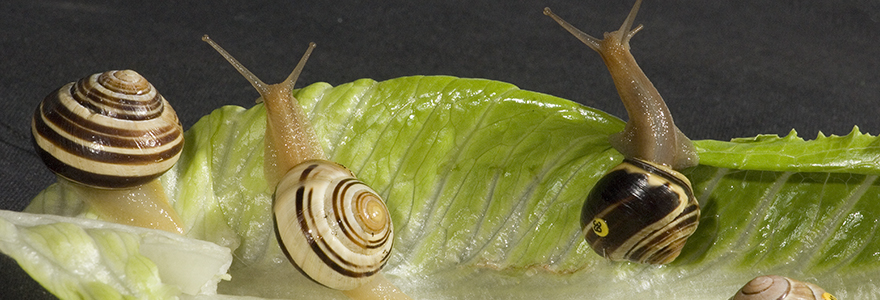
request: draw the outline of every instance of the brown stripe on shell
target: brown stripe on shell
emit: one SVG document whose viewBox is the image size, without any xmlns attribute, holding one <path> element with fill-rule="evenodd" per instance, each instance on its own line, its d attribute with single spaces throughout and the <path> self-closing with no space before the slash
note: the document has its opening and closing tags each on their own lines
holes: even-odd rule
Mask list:
<svg viewBox="0 0 880 300">
<path fill-rule="evenodd" d="M 344 276 L 357 278 L 370 276 L 378 272 L 384 264 L 384 259 L 382 265 L 367 271 L 357 271 L 346 267 L 369 268 L 374 266 L 361 266 L 347 260 L 327 244 L 323 237 L 313 235 L 319 233 L 316 223 L 317 219 L 313 214 L 312 210 L 308 208 L 315 204 L 313 202 L 313 190 L 309 189 L 308 195 L 304 192 L 305 188 L 301 186 L 297 189 L 296 198 L 296 207 L 297 211 L 302 212 L 297 214 L 298 220 L 301 226 L 301 231 L 315 255 L 331 269 L 336 272 Z M 319 199 L 318 202 L 324 202 Z"/>
<path fill-rule="evenodd" d="M 37 133 L 34 139 L 40 139 L 53 145 L 58 149 L 93 161 L 110 163 L 134 165 L 145 164 L 172 159 L 181 152 L 183 145 L 180 131 L 167 133 L 157 142 L 171 142 L 178 140 L 176 144 L 160 152 L 156 152 L 152 149 L 160 145 L 150 145 L 149 141 L 140 143 L 136 140 L 128 139 L 120 139 L 109 136 L 93 135 L 91 141 L 82 139 L 76 141 L 65 138 L 48 126 L 39 115 L 35 115 L 35 120 L 33 124 Z M 117 153 L 103 150 L 109 146 L 144 150 L 144 154 Z M 122 145 L 113 145 L 114 141 Z"/>
<path fill-rule="evenodd" d="M 625 255 L 629 260 L 636 261 L 643 263 L 660 264 L 668 263 L 675 259 L 680 253 L 688 237 L 695 231 L 698 224 L 699 216 L 699 210 L 695 210 L 696 205 L 689 205 L 683 212 L 670 223 L 646 237 L 644 241 L 641 241 Z"/>
<path fill-rule="evenodd" d="M 315 252 L 319 252 L 321 248 L 317 248 L 314 236 L 311 233 L 311 229 L 312 227 L 309 221 L 305 219 L 306 213 L 297 213 L 297 220 L 300 224 L 301 231 L 306 240 Z M 299 212 L 305 212 L 303 209 L 312 203 L 306 203 L 307 199 L 311 199 L 311 196 L 305 197 L 305 186 L 301 186 L 297 188 L 295 201 L 296 205 L 296 210 Z M 311 191 L 308 193 L 311 194 Z"/>
<path fill-rule="evenodd" d="M 313 189 L 309 189 L 306 197 L 305 186 L 301 186 L 297 189 L 296 196 L 296 207 L 297 211 L 302 212 L 297 214 L 298 219 L 302 233 L 309 245 L 315 255 L 326 265 L 336 272 L 342 275 L 356 278 L 369 276 L 376 273 L 379 269 L 372 272 L 357 272 L 344 267 L 337 262 L 341 262 L 348 266 L 358 266 L 343 259 L 340 254 L 336 252 L 325 242 L 323 237 L 315 235 L 320 233 L 317 228 L 316 219 L 311 209 L 306 209 L 313 205 Z"/>
<path fill-rule="evenodd" d="M 126 71 L 111 71 L 84 78 L 77 82 L 71 91 L 73 98 L 82 105 L 96 113 L 120 119 L 133 120 L 146 120 L 158 117 L 163 111 L 163 100 L 159 94 L 153 91 L 152 86 L 148 82 L 146 87 L 137 91 L 128 89 L 125 82 L 119 82 L 114 76 L 104 80 L 102 85 L 98 80 L 106 77 L 108 73 Z M 143 79 L 139 74 L 135 73 L 138 78 Z"/>
<path fill-rule="evenodd" d="M 351 228 L 351 224 L 348 219 L 343 210 L 344 204 L 342 201 L 344 201 L 343 197 L 351 185 L 351 182 L 355 180 L 354 178 L 347 178 L 342 180 L 335 185 L 331 196 L 334 214 L 337 224 L 344 235 L 347 238 L 358 247 L 367 247 L 363 239 L 354 234 L 354 228 Z"/>
<path fill-rule="evenodd" d="M 105 188 L 129 188 L 145 184 L 159 177 L 162 173 L 142 176 L 116 176 L 99 174 L 86 171 L 72 167 L 58 160 L 50 154 L 41 148 L 35 146 L 36 152 L 47 166 L 51 170 L 56 174 L 73 181 L 90 186 Z"/>
<path fill-rule="evenodd" d="M 312 171 L 320 165 L 317 164 L 312 164 L 308 166 L 302 173 L 299 180 L 301 181 L 305 181 L 309 176 Z"/>
<path fill-rule="evenodd" d="M 152 87 L 148 85 L 147 89 L 139 92 L 135 91 L 128 91 L 118 86 L 108 86 L 107 83 L 113 84 L 111 80 L 103 84 L 96 81 L 96 79 L 107 73 L 93 75 L 76 82 L 70 95 L 81 96 L 80 100 L 93 100 L 99 103 L 105 104 L 111 107 L 126 110 L 127 107 L 134 105 L 143 106 L 157 110 L 161 109 L 158 93 L 153 92 Z M 142 108 L 134 110 L 145 110 Z"/>
<path fill-rule="evenodd" d="M 660 168 L 656 165 L 646 161 L 638 159 L 624 159 L 624 162 L 629 163 L 638 167 L 644 170 L 648 173 L 660 175 L 663 178 L 671 182 L 672 184 L 683 187 L 689 187 L 684 189 L 687 195 L 687 199 L 693 199 L 694 197 L 690 182 L 684 176 L 679 173 L 678 174 L 674 174 L 662 168 Z"/>
<path fill-rule="evenodd" d="M 165 123 L 163 126 L 132 131 L 121 126 L 134 126 L 134 121 L 117 121 L 112 124 L 102 124 L 92 121 L 96 118 L 88 119 L 73 112 L 63 105 L 50 102 L 41 104 L 39 111 L 40 115 L 39 121 L 44 124 L 51 123 L 56 128 L 70 135 L 80 137 L 88 137 L 94 141 L 87 141 L 80 139 L 84 143 L 93 143 L 103 146 L 110 146 L 122 148 L 135 148 L 146 149 L 170 143 L 180 138 L 182 134 L 182 128 L 175 118 L 172 123 Z"/>
<path fill-rule="evenodd" d="M 146 131 L 141 129 L 135 130 L 131 130 L 124 127 L 135 122 L 127 120 L 123 121 L 116 120 L 113 124 L 104 124 L 93 121 L 96 119 L 89 116 L 83 116 L 71 111 L 69 107 L 60 104 L 54 101 L 44 101 L 41 105 L 41 112 L 43 117 L 60 128 L 69 130 L 70 133 L 77 135 L 74 130 L 81 130 L 93 133 L 111 134 L 120 137 L 140 137 L 144 136 Z M 170 124 L 152 129 L 153 132 L 180 132 L 180 127 L 179 123 L 175 118 Z M 101 120 L 114 120 L 107 118 L 101 118 Z M 55 92 L 50 97 L 58 96 Z"/>
<path fill-rule="evenodd" d="M 687 230 L 691 227 L 696 227 L 699 217 L 699 211 L 694 209 L 697 206 L 692 204 L 686 207 L 682 212 L 671 221 L 655 231 L 645 235 L 642 241 L 636 244 L 639 245 L 653 245 L 657 246 L 667 244 L 662 241 L 668 241 L 672 236 L 672 234 L 681 234 L 683 230 Z M 635 248 L 628 253 L 637 253 Z M 632 255 L 635 257 L 639 257 L 639 255 Z"/>
</svg>

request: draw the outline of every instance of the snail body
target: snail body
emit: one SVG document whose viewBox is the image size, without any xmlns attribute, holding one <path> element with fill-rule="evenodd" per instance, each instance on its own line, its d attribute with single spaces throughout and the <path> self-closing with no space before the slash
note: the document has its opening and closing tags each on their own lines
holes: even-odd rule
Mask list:
<svg viewBox="0 0 880 300">
<path fill-rule="evenodd" d="M 121 223 L 182 233 L 179 218 L 171 207 L 161 186 L 156 179 L 174 165 L 179 157 L 184 143 L 182 127 L 175 112 L 168 103 L 144 77 L 132 70 L 116 70 L 91 75 L 63 86 L 46 97 L 36 109 L 31 123 L 32 140 L 36 151 L 50 170 L 57 174 L 62 185 L 79 194 L 102 218 Z"/>
<path fill-rule="evenodd" d="M 549 16 L 584 43 L 600 54 L 613 79 L 629 118 L 623 131 L 613 135 L 609 139 L 611 145 L 625 157 L 624 162 L 600 179 L 587 198 L 582 210 L 582 224 L 585 237 L 595 252 L 612 260 L 628 260 L 642 263 L 663 264 L 673 261 L 680 253 L 687 239 L 696 230 L 700 213 L 699 206 L 694 197 L 691 185 L 687 178 L 676 170 L 698 165 L 698 157 L 692 143 L 675 125 L 668 108 L 657 90 L 639 67 L 630 51 L 629 41 L 643 26 L 630 29 L 642 1 L 638 0 L 619 30 L 605 34 L 603 39 L 597 39 L 579 30 L 545 8 L 544 14 Z"/>
<path fill-rule="evenodd" d="M 730 300 L 837 300 L 837 298 L 820 287 L 812 283 L 800 281 L 785 277 L 774 275 L 758 276 L 749 282 L 738 291 Z"/>
<path fill-rule="evenodd" d="M 292 263 L 313 280 L 325 286 L 343 291 L 349 298 L 364 299 L 410 299 L 382 276 L 380 271 L 390 256 L 393 240 L 393 228 L 390 214 L 383 200 L 376 192 L 356 178 L 350 170 L 327 159 L 306 114 L 292 94 L 294 84 L 315 45 L 311 44 L 301 60 L 284 82 L 267 85 L 243 66 L 234 58 L 206 35 L 202 39 L 213 47 L 249 81 L 260 94 L 265 105 L 267 116 L 265 168 L 267 181 L 276 186 L 273 208 L 279 244 Z"/>
</svg>

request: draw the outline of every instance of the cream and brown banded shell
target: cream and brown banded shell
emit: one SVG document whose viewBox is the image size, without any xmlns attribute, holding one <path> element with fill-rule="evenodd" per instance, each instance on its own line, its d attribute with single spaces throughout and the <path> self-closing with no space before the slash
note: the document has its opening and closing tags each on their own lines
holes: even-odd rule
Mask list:
<svg viewBox="0 0 880 300">
<path fill-rule="evenodd" d="M 834 296 L 815 284 L 800 281 L 785 277 L 774 275 L 758 276 L 749 282 L 729 300 L 838 300 Z"/>
<path fill-rule="evenodd" d="M 383 200 L 373 189 L 356 179 L 348 169 L 334 162 L 323 160 L 307 160 L 287 172 L 278 185 L 276 191 L 274 209 L 278 232 L 283 247 L 293 262 L 312 279 L 328 287 L 340 290 L 350 290 L 370 281 L 386 263 L 390 255 L 393 241 L 393 229 L 390 215 Z"/>
<path fill-rule="evenodd" d="M 638 159 L 625 159 L 621 164 L 611 170 L 598 181 L 587 197 L 582 210 L 581 220 L 586 240 L 595 252 L 611 260 L 628 260 L 641 263 L 664 264 L 673 261 L 680 253 L 688 237 L 694 233 L 697 227 L 700 215 L 699 205 L 694 196 L 690 181 L 682 174 L 665 166 Z"/>
<path fill-rule="evenodd" d="M 156 178 L 172 167 L 179 157 L 183 146 L 183 130 L 176 114 L 168 103 L 144 77 L 132 70 L 118 70 L 95 74 L 65 85 L 45 98 L 35 112 L 32 121 L 32 135 L 36 150 L 47 166 L 55 173 L 70 180 L 90 186 L 102 188 L 126 188 L 140 185 Z"/>
</svg>

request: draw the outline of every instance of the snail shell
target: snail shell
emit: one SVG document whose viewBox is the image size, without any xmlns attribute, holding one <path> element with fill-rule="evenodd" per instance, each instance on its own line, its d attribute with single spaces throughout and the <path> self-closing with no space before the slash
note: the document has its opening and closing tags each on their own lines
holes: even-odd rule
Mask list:
<svg viewBox="0 0 880 300">
<path fill-rule="evenodd" d="M 292 168 L 282 179 L 277 187 L 274 208 L 279 236 L 288 255 L 302 271 L 317 282 L 334 289 L 350 290 L 369 282 L 381 269 L 389 258 L 393 242 L 393 230 L 390 216 L 384 202 L 378 194 L 368 186 L 356 179 L 348 169 L 334 162 L 323 160 L 308 160 Z"/>
<path fill-rule="evenodd" d="M 132 70 L 121 70 L 95 74 L 65 85 L 45 98 L 35 112 L 32 122 L 32 137 L 38 154 L 53 172 L 72 181 L 99 188 L 126 188 L 140 185 L 156 178 L 172 167 L 178 158 L 183 146 L 183 131 L 175 112 L 168 103 L 144 77 Z"/>
<path fill-rule="evenodd" d="M 625 159 L 621 164 L 611 170 L 599 180 L 588 196 L 582 210 L 581 220 L 586 239 L 595 252 L 612 260 L 629 260 L 642 263 L 663 264 L 670 262 L 678 256 L 688 237 L 697 229 L 700 213 L 699 206 L 694 197 L 690 182 L 684 175 L 665 166 L 638 159 Z"/>
<path fill-rule="evenodd" d="M 749 282 L 733 296 L 730 300 L 838 300 L 834 296 L 815 284 L 800 281 L 785 277 L 774 275 L 758 276 Z"/>
</svg>

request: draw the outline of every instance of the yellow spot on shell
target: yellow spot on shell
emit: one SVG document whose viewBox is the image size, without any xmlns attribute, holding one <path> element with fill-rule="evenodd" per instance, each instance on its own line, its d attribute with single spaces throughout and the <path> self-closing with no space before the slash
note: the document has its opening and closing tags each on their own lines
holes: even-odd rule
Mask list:
<svg viewBox="0 0 880 300">
<path fill-rule="evenodd" d="M 592 229 L 594 233 L 598 236 L 603 237 L 607 236 L 609 232 L 609 229 L 604 219 L 598 218 L 594 218 L 592 222 Z"/>
</svg>

